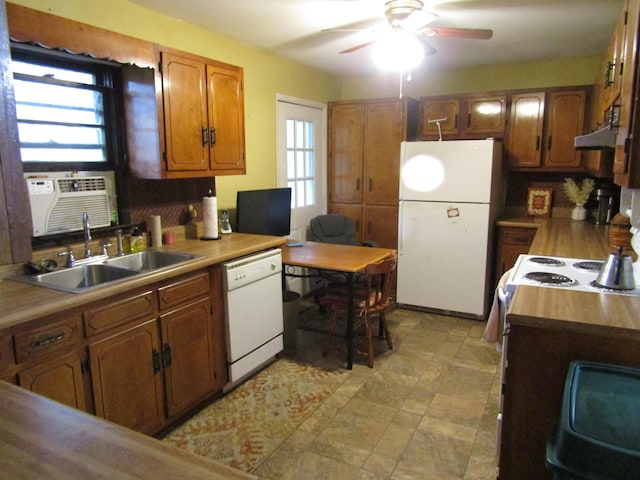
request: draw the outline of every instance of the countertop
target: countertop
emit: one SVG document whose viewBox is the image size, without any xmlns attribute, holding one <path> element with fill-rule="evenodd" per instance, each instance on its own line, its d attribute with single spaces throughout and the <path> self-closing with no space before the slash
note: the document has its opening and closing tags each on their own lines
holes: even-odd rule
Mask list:
<svg viewBox="0 0 640 480">
<path fill-rule="evenodd" d="M 68 407 L 5 382 L 0 382 L 0 468 L 2 478 L 83 480 L 101 478 L 124 480 L 129 479 L 238 480 L 256 479 L 256 477 L 236 470 L 144 435 Z"/>
<path fill-rule="evenodd" d="M 611 337 L 640 338 L 640 297 L 586 292 L 577 292 L 558 289 L 523 286 L 518 286 L 508 311 L 508 319 L 511 324 L 578 332 Z M 609 227 L 595 224 L 588 221 L 575 221 L 565 218 L 551 219 L 534 220 L 520 219 L 502 219 L 498 224 L 504 226 L 518 226 L 538 229 L 530 250 L 531 254 L 603 260 L 614 250 L 609 246 Z"/>
<path fill-rule="evenodd" d="M 0 329 L 10 327 L 54 312 L 87 304 L 103 298 L 167 279 L 174 276 L 217 264 L 262 250 L 283 245 L 286 241 L 285 237 L 278 237 L 237 233 L 223 235 L 220 240 L 205 241 L 188 239 L 177 241 L 172 245 L 164 245 L 157 250 L 189 253 L 199 256 L 193 260 L 171 267 L 145 274 L 132 277 L 84 293 L 68 293 L 43 287 L 33 286 L 4 278 L 0 280 Z"/>
</svg>

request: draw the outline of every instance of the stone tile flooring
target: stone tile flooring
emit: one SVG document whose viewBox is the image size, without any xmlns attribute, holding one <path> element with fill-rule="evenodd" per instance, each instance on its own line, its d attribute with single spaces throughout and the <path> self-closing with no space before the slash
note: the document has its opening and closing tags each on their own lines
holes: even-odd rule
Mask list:
<svg viewBox="0 0 640 480">
<path fill-rule="evenodd" d="M 384 341 L 379 341 L 374 369 L 368 368 L 363 358 L 358 358 L 347 379 L 272 453 L 252 473 L 264 480 L 300 479 L 441 480 L 494 480 L 496 476 L 496 420 L 500 377 L 499 366 L 500 356 L 493 345 L 481 342 L 485 322 L 396 308 L 387 318 L 394 343 L 394 351 L 388 351 Z M 326 359 L 320 355 L 324 335 L 298 330 L 296 348 L 285 355 L 321 366 L 334 367 L 342 363 L 344 352 L 331 351 Z"/>
</svg>

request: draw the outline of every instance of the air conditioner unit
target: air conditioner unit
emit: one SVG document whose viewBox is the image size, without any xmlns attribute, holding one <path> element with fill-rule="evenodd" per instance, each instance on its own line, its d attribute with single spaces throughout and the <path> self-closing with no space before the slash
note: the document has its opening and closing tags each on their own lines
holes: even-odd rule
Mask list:
<svg viewBox="0 0 640 480">
<path fill-rule="evenodd" d="M 109 226 L 111 222 L 111 210 L 107 177 L 92 177 L 56 178 L 26 178 L 30 201 L 33 227 L 33 233 L 35 237 L 83 230 L 82 214 L 87 212 L 91 228 Z"/>
</svg>

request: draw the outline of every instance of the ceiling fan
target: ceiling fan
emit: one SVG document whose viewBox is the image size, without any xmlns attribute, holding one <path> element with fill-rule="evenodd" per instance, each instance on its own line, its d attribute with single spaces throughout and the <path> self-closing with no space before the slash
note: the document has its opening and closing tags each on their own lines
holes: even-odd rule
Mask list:
<svg viewBox="0 0 640 480">
<path fill-rule="evenodd" d="M 428 27 L 430 23 L 437 19 L 438 15 L 423 10 L 424 4 L 422 0 L 390 0 L 385 3 L 385 15 L 388 23 L 380 28 L 374 28 L 374 31 L 379 33 L 379 38 L 342 50 L 340 54 L 354 52 L 377 42 L 388 32 L 401 32 L 417 38 L 424 44 L 426 54 L 432 54 L 437 51 L 423 40 L 430 37 L 452 37 L 470 39 L 489 40 L 493 34 L 492 30 L 484 29 L 455 28 L 441 27 Z M 360 28 L 337 28 L 322 30 L 330 32 L 372 30 Z"/>
</svg>

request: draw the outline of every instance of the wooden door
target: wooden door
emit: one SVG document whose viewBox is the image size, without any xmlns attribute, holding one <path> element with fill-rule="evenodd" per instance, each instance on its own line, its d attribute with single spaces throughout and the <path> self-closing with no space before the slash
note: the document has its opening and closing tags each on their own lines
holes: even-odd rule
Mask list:
<svg viewBox="0 0 640 480">
<path fill-rule="evenodd" d="M 439 120 L 440 130 L 443 136 L 451 135 L 456 136 L 459 134 L 459 124 L 460 100 L 456 97 L 450 98 L 442 98 L 434 99 L 426 98 L 421 101 L 421 113 L 420 130 L 421 138 L 431 140 L 437 140 L 439 136 L 438 124 L 433 120 Z"/>
<path fill-rule="evenodd" d="M 510 167 L 541 167 L 541 155 L 545 96 L 544 92 L 513 94 L 510 112 L 510 122 L 507 141 L 507 147 L 508 163 Z"/>
<path fill-rule="evenodd" d="M 152 319 L 133 328 L 89 345 L 89 349 L 96 415 L 126 427 L 148 434 L 158 431 L 164 425 L 163 388 L 161 359 L 157 319 Z"/>
<path fill-rule="evenodd" d="M 21 387 L 69 406 L 83 411 L 87 410 L 80 352 L 73 352 L 26 369 L 18 373 L 18 382 Z"/>
<path fill-rule="evenodd" d="M 362 203 L 363 197 L 362 193 L 364 140 L 364 118 L 365 104 L 335 104 L 330 106 L 329 123 L 329 198 L 332 203 Z"/>
<path fill-rule="evenodd" d="M 246 174 L 245 157 L 244 101 L 242 69 L 235 70 L 214 65 L 207 65 L 209 136 L 209 144 L 211 168 L 216 175 L 225 174 Z"/>
<path fill-rule="evenodd" d="M 581 90 L 559 91 L 550 93 L 545 107 L 547 122 L 545 138 L 544 163 L 544 168 L 577 168 L 581 166 L 582 152 L 575 149 L 574 142 L 575 137 L 584 133 L 584 119 L 586 99 L 586 92 Z"/>
<path fill-rule="evenodd" d="M 183 413 L 208 395 L 213 393 L 216 383 L 215 356 L 211 317 L 211 304 L 208 296 L 199 300 L 165 314 L 161 315 L 162 348 L 165 376 L 168 414 L 170 418 Z"/>
<path fill-rule="evenodd" d="M 397 248 L 398 240 L 398 206 L 366 206 L 364 209 L 364 218 L 363 239 L 377 242 L 382 248 Z"/>
<path fill-rule="evenodd" d="M 382 205 L 397 204 L 399 195 L 400 144 L 402 137 L 402 118 L 403 112 L 401 100 L 388 101 L 390 102 L 368 104 L 366 110 L 364 168 L 364 202 L 368 205 Z"/>
<path fill-rule="evenodd" d="M 209 171 L 210 167 L 209 163 L 207 101 L 205 64 L 196 60 L 180 56 L 166 52 L 162 52 L 162 81 L 163 85 L 166 169 L 170 171 Z"/>
<path fill-rule="evenodd" d="M 506 123 L 506 95 L 497 95 L 493 96 L 471 96 L 466 98 L 466 115 L 465 134 L 474 135 L 480 134 L 487 135 L 503 136 L 505 131 Z"/>
</svg>

